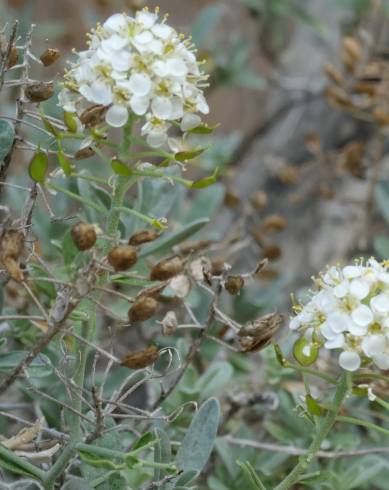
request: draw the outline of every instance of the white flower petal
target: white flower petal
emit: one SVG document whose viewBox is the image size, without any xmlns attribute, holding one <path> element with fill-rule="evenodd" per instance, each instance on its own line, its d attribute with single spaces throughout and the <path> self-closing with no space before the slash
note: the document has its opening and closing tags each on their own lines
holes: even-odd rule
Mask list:
<svg viewBox="0 0 389 490">
<path fill-rule="evenodd" d="M 377 368 L 384 370 L 388 370 L 389 368 L 389 354 L 387 353 L 383 354 L 378 354 L 373 357 L 373 359 L 374 363 L 379 367 Z"/>
<path fill-rule="evenodd" d="M 363 280 L 364 279 L 355 279 L 351 281 L 349 290 L 351 295 L 358 299 L 362 300 L 363 299 L 367 296 L 368 296 L 370 289 L 368 282 Z"/>
<path fill-rule="evenodd" d="M 137 34 L 134 38 L 135 42 L 140 44 L 144 44 L 144 45 L 149 43 L 154 39 L 152 33 L 149 31 L 144 31 L 142 32 Z"/>
<path fill-rule="evenodd" d="M 149 134 L 148 134 L 146 138 L 147 143 L 152 147 L 159 147 L 163 145 L 167 140 L 167 136 L 166 133 L 160 132 L 153 132 Z"/>
<path fill-rule="evenodd" d="M 142 10 L 137 12 L 136 16 L 136 20 L 142 24 L 147 29 L 151 28 L 155 23 L 158 17 L 154 14 L 145 10 Z"/>
<path fill-rule="evenodd" d="M 337 298 L 341 298 L 345 297 L 348 293 L 350 284 L 348 280 L 344 280 L 334 288 L 334 294 Z"/>
<path fill-rule="evenodd" d="M 355 352 L 349 351 L 345 351 L 340 354 L 339 359 L 339 365 L 344 369 L 348 371 L 355 371 L 359 368 L 361 364 L 361 360 L 359 354 Z"/>
<path fill-rule="evenodd" d="M 370 302 L 370 305 L 373 311 L 379 314 L 384 314 L 389 312 L 389 295 L 384 293 L 382 293 L 372 298 Z"/>
<path fill-rule="evenodd" d="M 107 52 L 111 51 L 112 50 L 120 50 L 124 48 L 128 43 L 128 39 L 122 36 L 120 36 L 116 34 L 114 34 L 109 38 L 102 41 L 101 44 L 102 48 Z"/>
<path fill-rule="evenodd" d="M 195 114 L 191 113 L 186 113 L 183 117 L 180 126 L 181 130 L 184 132 L 197 127 L 201 124 L 201 117 Z"/>
<path fill-rule="evenodd" d="M 171 118 L 171 116 L 173 108 L 172 103 L 168 97 L 164 97 L 158 96 L 153 99 L 151 104 L 151 108 L 153 112 L 156 117 L 163 120 L 167 120 Z"/>
<path fill-rule="evenodd" d="M 145 96 L 150 93 L 151 87 L 151 81 L 149 77 L 145 74 L 141 73 L 135 73 L 130 76 L 129 85 L 134 95 L 141 96 Z"/>
<path fill-rule="evenodd" d="M 91 86 L 85 85 L 80 86 L 79 92 L 89 101 L 98 104 L 107 105 L 112 102 L 112 93 L 111 88 L 107 85 L 103 83 L 99 82 L 94 82 Z"/>
<path fill-rule="evenodd" d="M 344 277 L 348 279 L 353 279 L 361 276 L 362 272 L 362 270 L 360 266 L 347 266 L 345 267 L 344 267 L 342 272 L 343 272 Z"/>
<path fill-rule="evenodd" d="M 353 321 L 359 326 L 363 327 L 368 325 L 373 322 L 374 317 L 372 312 L 368 306 L 361 304 L 355 309 L 353 311 L 351 315 Z"/>
<path fill-rule="evenodd" d="M 128 108 L 118 105 L 112 105 L 108 110 L 105 117 L 107 124 L 113 127 L 122 127 L 127 123 L 128 119 Z"/>
<path fill-rule="evenodd" d="M 149 102 L 150 102 L 148 97 L 141 97 L 135 95 L 131 97 L 130 102 L 130 106 L 132 110 L 135 114 L 140 116 L 144 115 L 147 111 L 149 106 Z"/>
<path fill-rule="evenodd" d="M 185 62 L 181 59 L 179 58 L 171 58 L 167 60 L 167 65 L 169 73 L 174 76 L 180 77 L 184 77 L 188 74 L 188 69 Z"/>
<path fill-rule="evenodd" d="M 328 349 L 335 349 L 344 347 L 345 343 L 345 339 L 343 335 L 341 334 L 334 338 L 325 342 L 324 347 Z"/>
<path fill-rule="evenodd" d="M 386 340 L 385 336 L 376 334 L 377 335 L 370 335 L 365 337 L 362 341 L 361 346 L 364 352 L 368 357 L 372 357 L 375 355 L 381 354 L 385 351 L 386 345 Z"/>
<path fill-rule="evenodd" d="M 125 15 L 121 14 L 114 14 L 105 21 L 103 25 L 104 29 L 107 29 L 113 32 L 117 32 L 123 29 L 127 26 L 127 20 Z"/>
</svg>

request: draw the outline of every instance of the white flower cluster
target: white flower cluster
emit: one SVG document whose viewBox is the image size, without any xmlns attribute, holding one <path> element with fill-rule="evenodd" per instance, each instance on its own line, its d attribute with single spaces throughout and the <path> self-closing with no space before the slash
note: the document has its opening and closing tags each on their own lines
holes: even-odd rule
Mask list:
<svg viewBox="0 0 389 490">
<path fill-rule="evenodd" d="M 145 9 L 137 12 L 134 18 L 125 14 L 114 14 L 92 31 L 88 45 L 89 49 L 78 53 L 78 59 L 66 74 L 64 87 L 59 96 L 59 102 L 65 111 L 81 113 L 89 105 L 94 104 L 105 105 L 108 109 L 105 116 L 107 124 L 113 127 L 120 127 L 126 124 L 130 112 L 138 116 L 144 116 L 146 120 L 142 128 L 142 135 L 146 136 L 149 145 L 155 147 L 163 145 L 167 140 L 167 133 L 172 121 L 176 121 L 184 132 L 196 127 L 202 122 L 197 112 L 207 114 L 209 109 L 202 90 L 206 78 L 200 70 L 193 48 L 188 41 L 165 23 L 165 19 L 159 22 L 158 15 Z"/>
<path fill-rule="evenodd" d="M 299 331 L 303 338 L 307 340 L 304 354 L 309 357 L 311 346 L 318 345 L 328 349 L 340 349 L 339 363 L 342 368 L 349 371 L 355 371 L 361 366 L 372 362 L 380 369 L 389 370 L 389 263 L 380 263 L 372 258 L 365 262 L 362 259 L 354 264 L 343 267 L 332 267 L 323 273 L 315 280 L 316 288 L 307 304 L 295 307 L 297 315 L 290 321 L 290 329 Z"/>
</svg>

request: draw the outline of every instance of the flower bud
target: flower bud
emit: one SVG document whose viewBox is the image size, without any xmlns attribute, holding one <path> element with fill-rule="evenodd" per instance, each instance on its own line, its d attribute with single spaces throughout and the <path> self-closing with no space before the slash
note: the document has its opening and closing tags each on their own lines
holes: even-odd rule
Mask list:
<svg viewBox="0 0 389 490">
<path fill-rule="evenodd" d="M 52 97 L 54 93 L 54 82 L 33 82 L 27 86 L 25 90 L 25 94 L 29 101 L 37 103 L 42 102 Z"/>
<path fill-rule="evenodd" d="M 159 355 L 157 348 L 153 345 L 145 349 L 133 352 L 125 356 L 121 362 L 122 365 L 132 369 L 142 369 L 152 364 L 158 359 Z"/>
<path fill-rule="evenodd" d="M 161 322 L 162 326 L 163 335 L 168 336 L 172 335 L 175 333 L 178 324 L 176 315 L 174 311 L 168 311 Z"/>
<path fill-rule="evenodd" d="M 88 127 L 93 127 L 101 124 L 104 120 L 105 115 L 107 111 L 107 107 L 100 104 L 96 104 L 84 110 L 79 117 L 81 123 Z"/>
<path fill-rule="evenodd" d="M 141 296 L 140 298 L 136 300 L 128 312 L 128 318 L 130 323 L 134 323 L 142 321 L 146 321 L 154 315 L 157 309 L 158 303 L 154 298 L 145 296 Z"/>
<path fill-rule="evenodd" d="M 159 233 L 157 231 L 153 230 L 142 230 L 137 232 L 131 236 L 128 243 L 133 246 L 137 246 L 153 241 L 159 237 Z"/>
<path fill-rule="evenodd" d="M 159 262 L 152 268 L 150 276 L 151 280 L 160 280 L 162 281 L 167 280 L 179 274 L 183 269 L 183 263 L 179 257 L 174 257 L 172 258 L 163 260 Z"/>
<path fill-rule="evenodd" d="M 59 59 L 61 55 L 59 50 L 55 48 L 49 48 L 44 51 L 40 57 L 40 59 L 42 62 L 44 66 L 49 66 L 53 64 Z"/>
<path fill-rule="evenodd" d="M 126 270 L 133 266 L 137 261 L 138 258 L 136 249 L 132 246 L 128 245 L 120 245 L 113 248 L 109 253 L 107 257 L 109 264 L 113 267 L 115 271 L 121 271 Z"/>
<path fill-rule="evenodd" d="M 228 275 L 225 282 L 225 287 L 228 292 L 232 295 L 235 295 L 239 293 L 244 286 L 244 281 L 243 277 L 235 275 Z"/>
<path fill-rule="evenodd" d="M 95 245 L 97 237 L 95 226 L 84 222 L 79 222 L 72 227 L 71 232 L 71 236 L 78 250 L 83 251 L 87 250 L 91 248 Z"/>
</svg>

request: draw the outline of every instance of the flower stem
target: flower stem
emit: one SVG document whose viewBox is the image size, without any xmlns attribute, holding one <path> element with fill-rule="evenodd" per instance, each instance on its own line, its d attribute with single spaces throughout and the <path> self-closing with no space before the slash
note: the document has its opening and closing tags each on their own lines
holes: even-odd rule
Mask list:
<svg viewBox="0 0 389 490">
<path fill-rule="evenodd" d="M 333 426 L 337 418 L 340 408 L 349 388 L 349 373 L 344 372 L 339 380 L 332 405 L 328 413 L 319 426 L 313 441 L 305 454 L 299 458 L 299 462 L 282 482 L 273 489 L 276 490 L 286 490 L 290 488 L 298 481 L 301 474 L 307 470 L 315 455 L 320 449 L 321 445 Z"/>
</svg>

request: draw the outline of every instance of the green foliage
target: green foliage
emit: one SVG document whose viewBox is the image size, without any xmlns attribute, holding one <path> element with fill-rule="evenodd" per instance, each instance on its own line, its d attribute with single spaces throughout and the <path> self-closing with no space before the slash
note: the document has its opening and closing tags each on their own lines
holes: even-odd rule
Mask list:
<svg viewBox="0 0 389 490">
<path fill-rule="evenodd" d="M 12 124 L 5 120 L 0 119 L 0 162 L 4 160 L 11 148 L 14 140 L 14 128 Z"/>
</svg>

